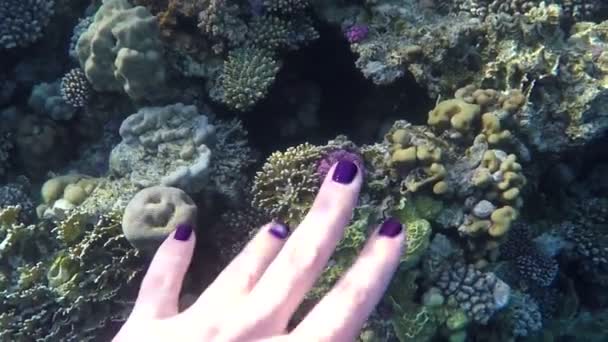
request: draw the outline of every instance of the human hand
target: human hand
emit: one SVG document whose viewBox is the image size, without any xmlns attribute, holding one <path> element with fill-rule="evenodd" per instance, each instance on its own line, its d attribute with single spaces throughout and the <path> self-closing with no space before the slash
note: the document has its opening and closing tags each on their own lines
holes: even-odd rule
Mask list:
<svg viewBox="0 0 608 342">
<path fill-rule="evenodd" d="M 183 280 L 191 259 L 195 243 L 195 235 L 189 226 L 181 225 L 164 241 L 157 251 L 144 278 L 132 313 L 113 341 L 263 341 L 267 342 L 292 341 L 353 341 L 385 291 L 399 262 L 405 238 L 401 224 L 396 219 L 388 219 L 371 234 L 358 259 L 333 288 L 292 331 L 286 332 L 287 324 L 297 308 L 322 272 L 352 215 L 362 182 L 362 174 L 352 162 L 342 161 L 333 166 L 323 183 L 309 212 L 288 240 L 289 228 L 276 222 L 265 225 L 237 257 L 222 271 L 218 277 L 201 295 L 194 304 L 182 312 L 178 312 L 178 300 Z"/>
</svg>

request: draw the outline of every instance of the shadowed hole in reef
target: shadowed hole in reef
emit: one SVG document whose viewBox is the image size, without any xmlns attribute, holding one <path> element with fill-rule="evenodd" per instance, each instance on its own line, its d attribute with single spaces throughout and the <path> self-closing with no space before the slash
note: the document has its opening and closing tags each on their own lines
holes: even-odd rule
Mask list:
<svg viewBox="0 0 608 342">
<path fill-rule="evenodd" d="M 409 73 L 392 84 L 384 86 L 378 86 L 366 79 L 355 65 L 356 55 L 351 51 L 348 43 L 339 28 L 327 26 L 319 27 L 321 38 L 309 46 L 288 54 L 283 59 L 284 64 L 266 99 L 260 102 L 251 112 L 241 115 L 250 133 L 251 143 L 265 154 L 307 141 L 314 144 L 323 144 L 341 134 L 345 134 L 352 140 L 359 144 L 379 141 L 382 130 L 386 130 L 396 119 L 405 119 L 416 124 L 426 123 L 426 115 L 435 103 L 428 96 L 425 89 L 417 84 Z M 305 123 L 311 108 L 316 108 L 316 123 L 308 126 Z M 315 107 L 315 94 L 320 94 L 320 98 Z"/>
</svg>

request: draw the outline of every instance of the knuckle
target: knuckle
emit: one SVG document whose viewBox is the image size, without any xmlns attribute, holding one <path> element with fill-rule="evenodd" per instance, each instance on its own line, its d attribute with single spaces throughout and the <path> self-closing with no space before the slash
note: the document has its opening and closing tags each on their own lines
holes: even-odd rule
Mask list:
<svg viewBox="0 0 608 342">
<path fill-rule="evenodd" d="M 324 264 L 324 257 L 323 248 L 317 245 L 310 245 L 312 246 L 301 245 L 295 248 L 290 251 L 288 256 L 289 264 L 292 269 L 296 270 L 302 274 L 310 275 L 309 272 L 314 272 L 320 269 Z M 302 246 L 306 246 L 306 248 L 302 248 Z"/>
</svg>

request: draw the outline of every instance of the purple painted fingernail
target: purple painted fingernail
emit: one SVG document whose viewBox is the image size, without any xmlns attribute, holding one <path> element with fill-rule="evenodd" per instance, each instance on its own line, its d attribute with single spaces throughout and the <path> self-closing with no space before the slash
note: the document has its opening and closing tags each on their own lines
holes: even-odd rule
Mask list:
<svg viewBox="0 0 608 342">
<path fill-rule="evenodd" d="M 174 235 L 174 239 L 181 241 L 187 241 L 192 233 L 193 229 L 191 225 L 187 223 L 181 223 L 177 225 Z"/>
<path fill-rule="evenodd" d="M 288 226 L 282 223 L 280 223 L 275 221 L 271 227 L 270 226 L 269 232 L 275 237 L 279 239 L 283 239 L 287 238 L 288 235 L 290 230 Z"/>
<path fill-rule="evenodd" d="M 352 161 L 343 160 L 338 162 L 335 168 L 334 172 L 332 176 L 333 181 L 343 184 L 347 184 L 351 183 L 354 179 L 357 173 L 358 169 L 356 165 Z"/>
<path fill-rule="evenodd" d="M 387 219 L 386 219 L 381 226 L 379 231 L 379 235 L 385 236 L 387 237 L 391 237 L 391 238 L 396 236 L 399 235 L 402 230 L 403 226 L 402 225 L 396 218 L 391 217 Z"/>
</svg>

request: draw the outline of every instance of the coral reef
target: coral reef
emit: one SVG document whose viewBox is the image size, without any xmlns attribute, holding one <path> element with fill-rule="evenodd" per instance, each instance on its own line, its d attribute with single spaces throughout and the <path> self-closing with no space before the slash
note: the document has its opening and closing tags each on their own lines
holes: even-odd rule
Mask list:
<svg viewBox="0 0 608 342">
<path fill-rule="evenodd" d="M 48 116 L 54 120 L 69 120 L 73 118 L 76 113 L 76 111 L 63 94 L 63 90 L 62 88 L 63 82 L 56 81 L 52 83 L 43 83 L 35 85 L 32 90 L 30 97 L 27 104 L 37 112 L 40 116 Z"/>
<path fill-rule="evenodd" d="M 76 108 L 85 106 L 89 100 L 92 94 L 92 90 L 90 84 L 83 71 L 79 68 L 75 68 L 66 73 L 61 80 L 60 91 L 64 101 Z"/>
<path fill-rule="evenodd" d="M 213 142 L 214 126 L 210 124 L 207 116 L 200 114 L 195 106 L 189 106 L 180 103 L 163 107 L 144 107 L 124 120 L 120 128 L 120 134 L 123 140 L 112 151 L 110 158 L 110 168 L 112 172 L 122 177 L 128 177 L 132 183 L 141 188 L 157 185 L 175 186 L 191 193 L 199 192 L 208 182 L 212 151 L 209 144 Z"/>
<path fill-rule="evenodd" d="M 46 1 L 32 0 L 18 1 L 20 0 L 7 0 L 0 3 L 0 18 L 3 18 L 0 22 L 0 47 L 4 49 L 10 49 L 18 47 L 25 47 L 41 38 L 46 27 L 54 13 L 54 8 L 55 2 L 51 0 Z"/>
<path fill-rule="evenodd" d="M 175 228 L 179 224 L 189 224 L 195 227 L 197 212 L 197 208 L 193 201 L 185 192 L 180 189 L 162 186 L 153 186 L 139 191 L 131 200 L 125 209 L 122 220 L 122 229 L 126 239 L 137 249 L 145 251 L 152 254 L 160 244 Z"/>
<path fill-rule="evenodd" d="M 165 69 L 163 61 L 163 54 L 157 21 L 146 8 L 139 6 L 133 7 L 125 0 L 105 0 L 94 17 L 93 21 L 79 37 L 76 47 L 80 65 L 95 91 L 123 91 L 134 100 L 147 99 L 153 99 L 160 96 L 165 79 Z"/>
<path fill-rule="evenodd" d="M 360 341 L 415 341 L 602 340 L 606 337 L 608 268 L 606 153 L 608 56 L 608 6 L 601 0 L 398 0 L 342 1 L 279 0 L 126 0 L 74 1 L 4 0 L 0 5 L 0 48 L 3 52 L 0 88 L 0 341 L 109 340 L 131 309 L 140 275 L 159 243 L 180 222 L 201 228 L 184 292 L 192 298 L 241 250 L 261 225 L 276 219 L 297 229 L 333 164 L 343 159 L 355 163 L 364 180 L 354 213 L 318 282 L 307 295 L 292 324 L 325 295 L 356 259 L 369 234 L 381 221 L 394 217 L 404 224 L 408 243 L 390 286 L 358 337 Z"/>
<path fill-rule="evenodd" d="M 475 269 L 473 265 L 466 265 L 462 263 L 457 263 L 446 268 L 441 274 L 437 282 L 437 286 L 443 291 L 443 295 L 457 302 L 460 307 L 464 310 L 471 319 L 481 324 L 487 324 L 488 320 L 493 316 L 495 312 L 506 306 L 509 301 L 510 295 L 510 287 L 492 273 L 484 273 Z"/>
<path fill-rule="evenodd" d="M 0 231 L 3 241 L 3 248 L 0 252 L 0 262 L 2 266 L 2 298 L 0 302 L 2 327 L 0 337 L 5 340 L 47 340 L 86 341 L 101 337 L 110 324 L 125 320 L 130 310 L 129 297 L 135 280 L 143 269 L 143 263 L 138 254 L 121 235 L 119 219 L 114 215 L 105 216 L 96 221 L 89 222 L 85 213 L 76 213 L 55 225 L 50 226 L 44 222 L 30 226 L 18 223 L 19 207 L 6 207 L 0 210 Z"/>
<path fill-rule="evenodd" d="M 224 65 L 222 84 L 222 89 L 224 94 L 223 98 L 225 103 L 232 108 L 244 111 L 250 109 L 257 102 L 266 96 L 268 90 L 281 66 L 270 54 L 264 50 L 253 48 L 245 48 L 232 51 Z"/>
<path fill-rule="evenodd" d="M 518 337 L 531 335 L 542 328 L 542 316 L 537 303 L 528 295 L 515 292 L 512 296 L 511 302 L 506 310 L 505 315 L 507 316 L 507 320 L 512 328 L 512 335 Z"/>
<path fill-rule="evenodd" d="M 320 184 L 319 179 L 315 172 L 315 164 L 322 154 L 318 147 L 306 143 L 295 147 L 289 148 L 283 152 L 278 151 L 269 156 L 261 170 L 257 172 L 252 188 L 253 197 L 252 202 L 253 206 L 265 210 L 269 216 L 283 220 L 289 224 L 293 225 L 301 220 L 310 207 Z"/>
</svg>

